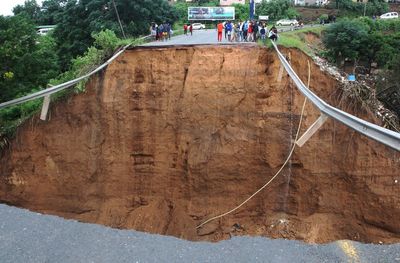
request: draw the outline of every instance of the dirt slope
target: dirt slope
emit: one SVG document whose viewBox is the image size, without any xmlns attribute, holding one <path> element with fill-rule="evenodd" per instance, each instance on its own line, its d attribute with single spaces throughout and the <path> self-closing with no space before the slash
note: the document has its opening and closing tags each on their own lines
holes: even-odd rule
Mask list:
<svg viewBox="0 0 400 263">
<path fill-rule="evenodd" d="M 400 242 L 400 154 L 359 135 L 340 124 L 329 120 L 317 134 L 302 148 L 297 150 L 283 174 L 266 190 L 234 214 L 212 223 L 197 231 L 195 226 L 209 217 L 230 209 L 249 196 L 276 172 L 285 160 L 297 127 L 303 99 L 284 73 L 282 80 L 278 81 L 280 65 L 274 53 L 270 50 L 254 46 L 198 46 L 200 47 L 138 48 L 127 51 L 103 72 L 90 80 L 86 92 L 51 107 L 51 121 L 41 123 L 36 117 L 24 124 L 10 149 L 4 153 L 0 161 L 0 202 L 28 208 L 33 210 L 107 225 L 175 236 L 193 240 L 221 240 L 233 235 L 259 235 L 300 239 L 310 242 L 326 242 L 338 239 L 349 239 L 367 242 Z M 340 104 L 335 82 L 313 65 L 311 87 L 316 93 L 334 105 Z M 303 53 L 291 50 L 292 64 L 302 78 L 307 76 L 307 58 Z M 306 109 L 304 131 L 318 116 L 318 111 L 309 104 Z M 361 112 L 360 116 L 369 120 L 368 115 Z"/>
</svg>

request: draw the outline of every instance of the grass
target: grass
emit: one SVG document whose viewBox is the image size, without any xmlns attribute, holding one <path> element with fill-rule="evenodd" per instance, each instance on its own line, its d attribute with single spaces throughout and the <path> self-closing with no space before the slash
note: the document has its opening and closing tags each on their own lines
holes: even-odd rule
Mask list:
<svg viewBox="0 0 400 263">
<path fill-rule="evenodd" d="M 287 32 L 283 32 L 279 34 L 279 38 L 277 44 L 289 48 L 296 48 L 303 51 L 310 56 L 315 56 L 318 51 L 318 45 L 311 45 L 306 42 L 306 34 L 314 34 L 318 38 L 320 38 L 326 26 L 319 26 L 317 27 L 303 28 L 303 29 L 292 31 Z M 272 44 L 268 41 L 266 46 L 272 47 Z"/>
</svg>

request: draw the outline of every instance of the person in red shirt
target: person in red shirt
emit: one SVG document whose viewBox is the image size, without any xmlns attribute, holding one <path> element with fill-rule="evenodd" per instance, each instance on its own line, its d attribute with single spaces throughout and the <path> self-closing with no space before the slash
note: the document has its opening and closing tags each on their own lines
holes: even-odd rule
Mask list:
<svg viewBox="0 0 400 263">
<path fill-rule="evenodd" d="M 218 36 L 218 42 L 221 42 L 222 40 L 222 36 L 223 30 L 224 28 L 223 23 L 219 23 L 217 26 Z"/>
<path fill-rule="evenodd" d="M 248 36 L 248 40 L 249 42 L 253 41 L 253 22 L 251 22 L 250 24 L 249 22 L 248 30 L 248 34 L 247 34 Z"/>
<path fill-rule="evenodd" d="M 190 34 L 193 35 L 193 28 L 192 24 L 190 24 L 189 29 Z"/>
<path fill-rule="evenodd" d="M 187 35 L 187 32 L 188 28 L 187 24 L 184 24 L 183 29 L 184 27 L 184 34 Z"/>
</svg>

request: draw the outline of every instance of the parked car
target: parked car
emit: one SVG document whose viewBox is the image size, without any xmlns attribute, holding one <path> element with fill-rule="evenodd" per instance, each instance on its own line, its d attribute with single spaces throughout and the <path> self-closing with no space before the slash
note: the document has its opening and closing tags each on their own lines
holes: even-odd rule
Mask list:
<svg viewBox="0 0 400 263">
<path fill-rule="evenodd" d="M 397 12 L 391 12 L 383 14 L 379 17 L 382 19 L 395 19 L 399 18 L 399 16 Z"/>
<path fill-rule="evenodd" d="M 297 20 L 295 19 L 280 19 L 282 20 L 278 20 L 276 23 L 277 26 L 297 26 L 299 24 Z"/>
<path fill-rule="evenodd" d="M 192 24 L 193 30 L 198 30 L 205 29 L 205 25 L 200 23 L 194 23 Z"/>
</svg>

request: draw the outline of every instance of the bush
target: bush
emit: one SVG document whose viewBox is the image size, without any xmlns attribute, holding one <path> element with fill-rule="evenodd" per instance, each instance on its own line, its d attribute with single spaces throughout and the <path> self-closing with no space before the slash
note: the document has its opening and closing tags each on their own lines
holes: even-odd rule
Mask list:
<svg viewBox="0 0 400 263">
<path fill-rule="evenodd" d="M 286 11 L 286 17 L 290 19 L 300 18 L 299 17 L 300 15 L 299 14 L 295 8 L 291 7 Z"/>
<path fill-rule="evenodd" d="M 384 103 L 386 107 L 394 112 L 400 117 L 400 73 L 399 75 L 400 69 L 400 54 L 396 54 L 393 58 L 388 64 L 387 67 L 379 81 L 377 87 L 377 98 Z"/>
<path fill-rule="evenodd" d="M 107 29 L 105 30 L 100 32 L 96 34 L 92 34 L 92 37 L 95 39 L 94 44 L 95 47 L 100 49 L 103 50 L 106 55 L 107 56 L 112 54 L 117 47 L 120 41 L 120 40 L 113 31 Z"/>
<path fill-rule="evenodd" d="M 329 18 L 328 14 L 323 14 L 320 16 L 320 20 L 327 21 Z"/>
</svg>

